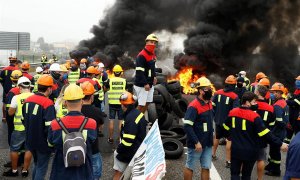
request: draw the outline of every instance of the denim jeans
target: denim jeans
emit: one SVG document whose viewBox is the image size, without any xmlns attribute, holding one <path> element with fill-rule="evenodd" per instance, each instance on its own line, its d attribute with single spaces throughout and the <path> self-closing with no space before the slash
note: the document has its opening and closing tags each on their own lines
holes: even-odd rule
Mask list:
<svg viewBox="0 0 300 180">
<path fill-rule="evenodd" d="M 32 176 L 32 180 L 41 180 L 45 179 L 45 176 L 48 168 L 49 160 L 51 156 L 51 153 L 43 153 L 35 150 L 30 152 L 32 153 L 34 160 L 34 166 Z"/>
<path fill-rule="evenodd" d="M 94 180 L 99 180 L 101 178 L 102 174 L 102 158 L 100 154 L 101 153 L 95 153 L 97 154 L 93 154 L 92 157 L 92 162 L 93 170 Z"/>
</svg>

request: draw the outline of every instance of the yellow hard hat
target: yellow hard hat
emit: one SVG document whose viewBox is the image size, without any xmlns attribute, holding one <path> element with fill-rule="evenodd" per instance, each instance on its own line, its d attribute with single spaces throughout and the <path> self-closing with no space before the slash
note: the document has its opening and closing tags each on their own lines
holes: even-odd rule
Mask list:
<svg viewBox="0 0 300 180">
<path fill-rule="evenodd" d="M 66 100 L 78 100 L 83 98 L 84 96 L 83 91 L 81 87 L 75 84 L 71 84 L 65 89 L 63 99 Z"/>
<path fill-rule="evenodd" d="M 61 72 L 68 72 L 68 71 L 65 65 L 61 64 L 60 66 Z"/>
<path fill-rule="evenodd" d="M 123 70 L 121 66 L 119 65 L 115 65 L 113 68 L 113 72 L 123 72 Z"/>
<path fill-rule="evenodd" d="M 212 85 L 209 79 L 205 77 L 200 77 L 196 82 L 194 85 L 195 88 L 203 87 L 207 87 Z"/>
<path fill-rule="evenodd" d="M 15 70 L 13 71 L 12 72 L 10 78 L 12 81 L 17 81 L 21 76 L 22 78 L 22 72 L 19 70 Z"/>
<path fill-rule="evenodd" d="M 156 35 L 154 34 L 150 34 L 146 37 L 145 41 L 154 41 L 158 42 L 158 39 Z"/>
</svg>

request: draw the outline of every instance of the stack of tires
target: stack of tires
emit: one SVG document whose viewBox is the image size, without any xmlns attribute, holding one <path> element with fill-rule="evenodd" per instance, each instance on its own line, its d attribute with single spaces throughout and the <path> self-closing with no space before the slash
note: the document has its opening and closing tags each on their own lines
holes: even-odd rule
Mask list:
<svg viewBox="0 0 300 180">
<path fill-rule="evenodd" d="M 176 159 L 180 158 L 183 153 L 183 147 L 186 143 L 186 135 L 183 128 L 183 125 L 179 125 L 179 119 L 184 118 L 184 116 L 188 106 L 188 103 L 186 99 L 182 98 L 181 93 L 181 87 L 179 81 L 173 81 L 171 82 L 158 84 L 154 86 L 153 103 L 150 103 L 148 107 L 148 117 L 150 122 L 154 123 L 157 118 L 158 122 L 161 132 L 161 136 L 165 152 L 166 158 L 169 159 Z"/>
</svg>

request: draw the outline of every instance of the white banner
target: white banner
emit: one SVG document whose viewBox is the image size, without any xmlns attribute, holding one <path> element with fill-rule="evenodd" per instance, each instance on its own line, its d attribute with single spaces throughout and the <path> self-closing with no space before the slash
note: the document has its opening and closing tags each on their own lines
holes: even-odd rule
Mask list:
<svg viewBox="0 0 300 180">
<path fill-rule="evenodd" d="M 158 180 L 163 178 L 166 172 L 166 168 L 165 155 L 162 143 L 158 124 L 156 120 L 152 127 L 145 138 L 143 142 L 132 159 L 124 173 L 123 179 L 125 180 L 129 179 L 136 180 Z"/>
</svg>

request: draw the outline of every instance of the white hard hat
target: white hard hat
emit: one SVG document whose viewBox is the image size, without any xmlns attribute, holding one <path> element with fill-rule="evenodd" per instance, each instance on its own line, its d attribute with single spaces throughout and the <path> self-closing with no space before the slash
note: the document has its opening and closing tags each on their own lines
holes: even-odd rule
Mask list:
<svg viewBox="0 0 300 180">
<path fill-rule="evenodd" d="M 61 71 L 60 65 L 58 63 L 54 63 L 50 66 L 49 71 Z"/>
<path fill-rule="evenodd" d="M 105 67 L 103 63 L 101 62 L 98 64 L 99 68 L 104 68 Z"/>
<path fill-rule="evenodd" d="M 39 73 L 43 71 L 44 70 L 40 67 L 37 67 L 36 69 L 36 73 Z"/>
<path fill-rule="evenodd" d="M 31 81 L 26 77 L 23 76 L 19 78 L 17 82 L 17 86 L 21 85 L 25 87 L 29 87 L 31 85 Z"/>
<path fill-rule="evenodd" d="M 239 74 L 244 75 L 246 75 L 246 72 L 244 71 L 240 71 Z"/>
</svg>

